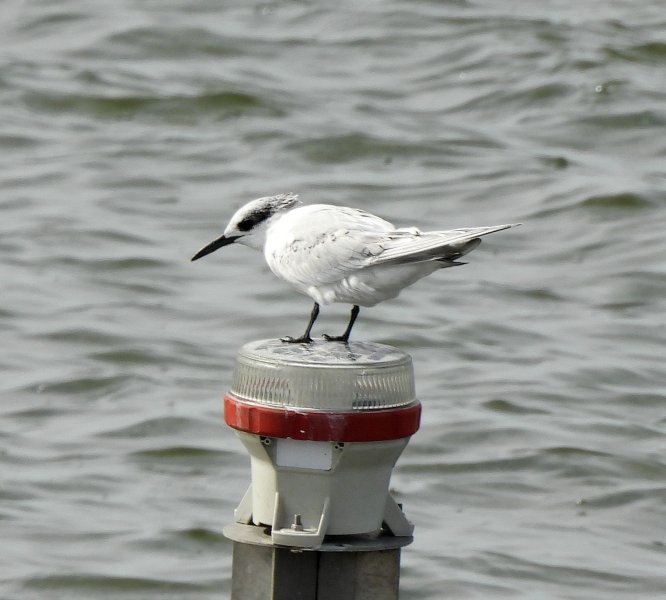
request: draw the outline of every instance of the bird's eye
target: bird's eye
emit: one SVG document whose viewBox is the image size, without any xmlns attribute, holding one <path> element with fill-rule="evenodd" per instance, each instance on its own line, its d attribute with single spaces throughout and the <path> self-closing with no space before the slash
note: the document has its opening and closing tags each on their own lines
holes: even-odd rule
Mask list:
<svg viewBox="0 0 666 600">
<path fill-rule="evenodd" d="M 239 222 L 237 225 L 237 229 L 244 232 L 249 230 L 253 227 L 255 223 L 254 219 L 247 217 Z"/>
<path fill-rule="evenodd" d="M 236 228 L 241 231 L 246 232 L 250 230 L 274 214 L 274 210 L 269 207 L 263 209 L 257 210 L 251 213 L 244 218 L 237 224 Z"/>
</svg>

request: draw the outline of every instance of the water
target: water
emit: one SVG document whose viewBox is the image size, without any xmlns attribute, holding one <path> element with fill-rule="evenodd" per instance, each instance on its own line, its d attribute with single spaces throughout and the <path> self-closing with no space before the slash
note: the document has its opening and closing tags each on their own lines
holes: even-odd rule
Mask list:
<svg viewBox="0 0 666 600">
<path fill-rule="evenodd" d="M 402 598 L 660 599 L 666 595 L 665 314 L 666 18 L 661 1 L 452 1 L 311 3 L 22 1 L 5 0 L 0 28 L 0 176 L 2 383 L 0 443 L 0 597 L 4 599 L 226 599 L 230 589 L 230 545 L 221 534 L 248 482 L 248 458 L 220 417 L 220 396 L 229 384 L 235 351 L 246 340 L 302 333 L 311 306 L 272 277 L 257 254 L 234 246 L 192 265 L 188 256 L 219 233 L 234 208 L 257 196 L 295 190 L 303 199 L 359 206 L 404 225 L 449 227 L 523 221 L 524 227 L 490 236 L 463 269 L 449 269 L 423 280 L 398 299 L 361 313 L 354 339 L 394 344 L 413 355 L 424 421 L 395 470 L 392 489 L 416 525 L 416 542 L 403 552 Z M 314 333 L 342 331 L 349 307 L 326 309 Z"/>
</svg>

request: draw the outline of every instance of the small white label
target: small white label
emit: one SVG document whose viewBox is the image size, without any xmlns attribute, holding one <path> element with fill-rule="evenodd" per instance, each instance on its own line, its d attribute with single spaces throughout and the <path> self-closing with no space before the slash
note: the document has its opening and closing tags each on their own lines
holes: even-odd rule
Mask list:
<svg viewBox="0 0 666 600">
<path fill-rule="evenodd" d="M 330 470 L 332 466 L 332 445 L 330 442 L 308 441 L 303 441 L 288 439 L 276 439 L 276 465 L 282 467 L 291 467 L 322 470 Z"/>
</svg>

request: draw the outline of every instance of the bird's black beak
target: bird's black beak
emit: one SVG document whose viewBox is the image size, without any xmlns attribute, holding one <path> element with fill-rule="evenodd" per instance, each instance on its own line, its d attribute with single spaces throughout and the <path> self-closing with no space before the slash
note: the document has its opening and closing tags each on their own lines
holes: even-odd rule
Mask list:
<svg viewBox="0 0 666 600">
<path fill-rule="evenodd" d="M 233 243 L 239 236 L 228 237 L 224 235 L 215 240 L 210 243 L 197 252 L 191 259 L 191 261 L 197 260 L 223 247 Z"/>
</svg>

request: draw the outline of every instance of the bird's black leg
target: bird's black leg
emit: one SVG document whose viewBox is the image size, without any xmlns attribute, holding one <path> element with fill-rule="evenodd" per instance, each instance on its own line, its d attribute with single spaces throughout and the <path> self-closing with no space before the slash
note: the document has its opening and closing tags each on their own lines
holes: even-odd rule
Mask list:
<svg viewBox="0 0 666 600">
<path fill-rule="evenodd" d="M 290 336 L 285 337 L 280 339 L 282 342 L 293 343 L 308 343 L 312 342 L 312 338 L 310 337 L 310 333 L 314 323 L 318 316 L 319 312 L 319 304 L 315 302 L 310 316 L 310 320 L 305 331 L 303 335 L 298 338 L 294 338 Z"/>
<path fill-rule="evenodd" d="M 351 311 L 350 319 L 346 329 L 341 336 L 331 336 L 324 334 L 324 338 L 329 341 L 335 341 L 348 342 L 351 331 L 357 317 L 360 311 L 359 305 L 354 305 Z"/>
</svg>

